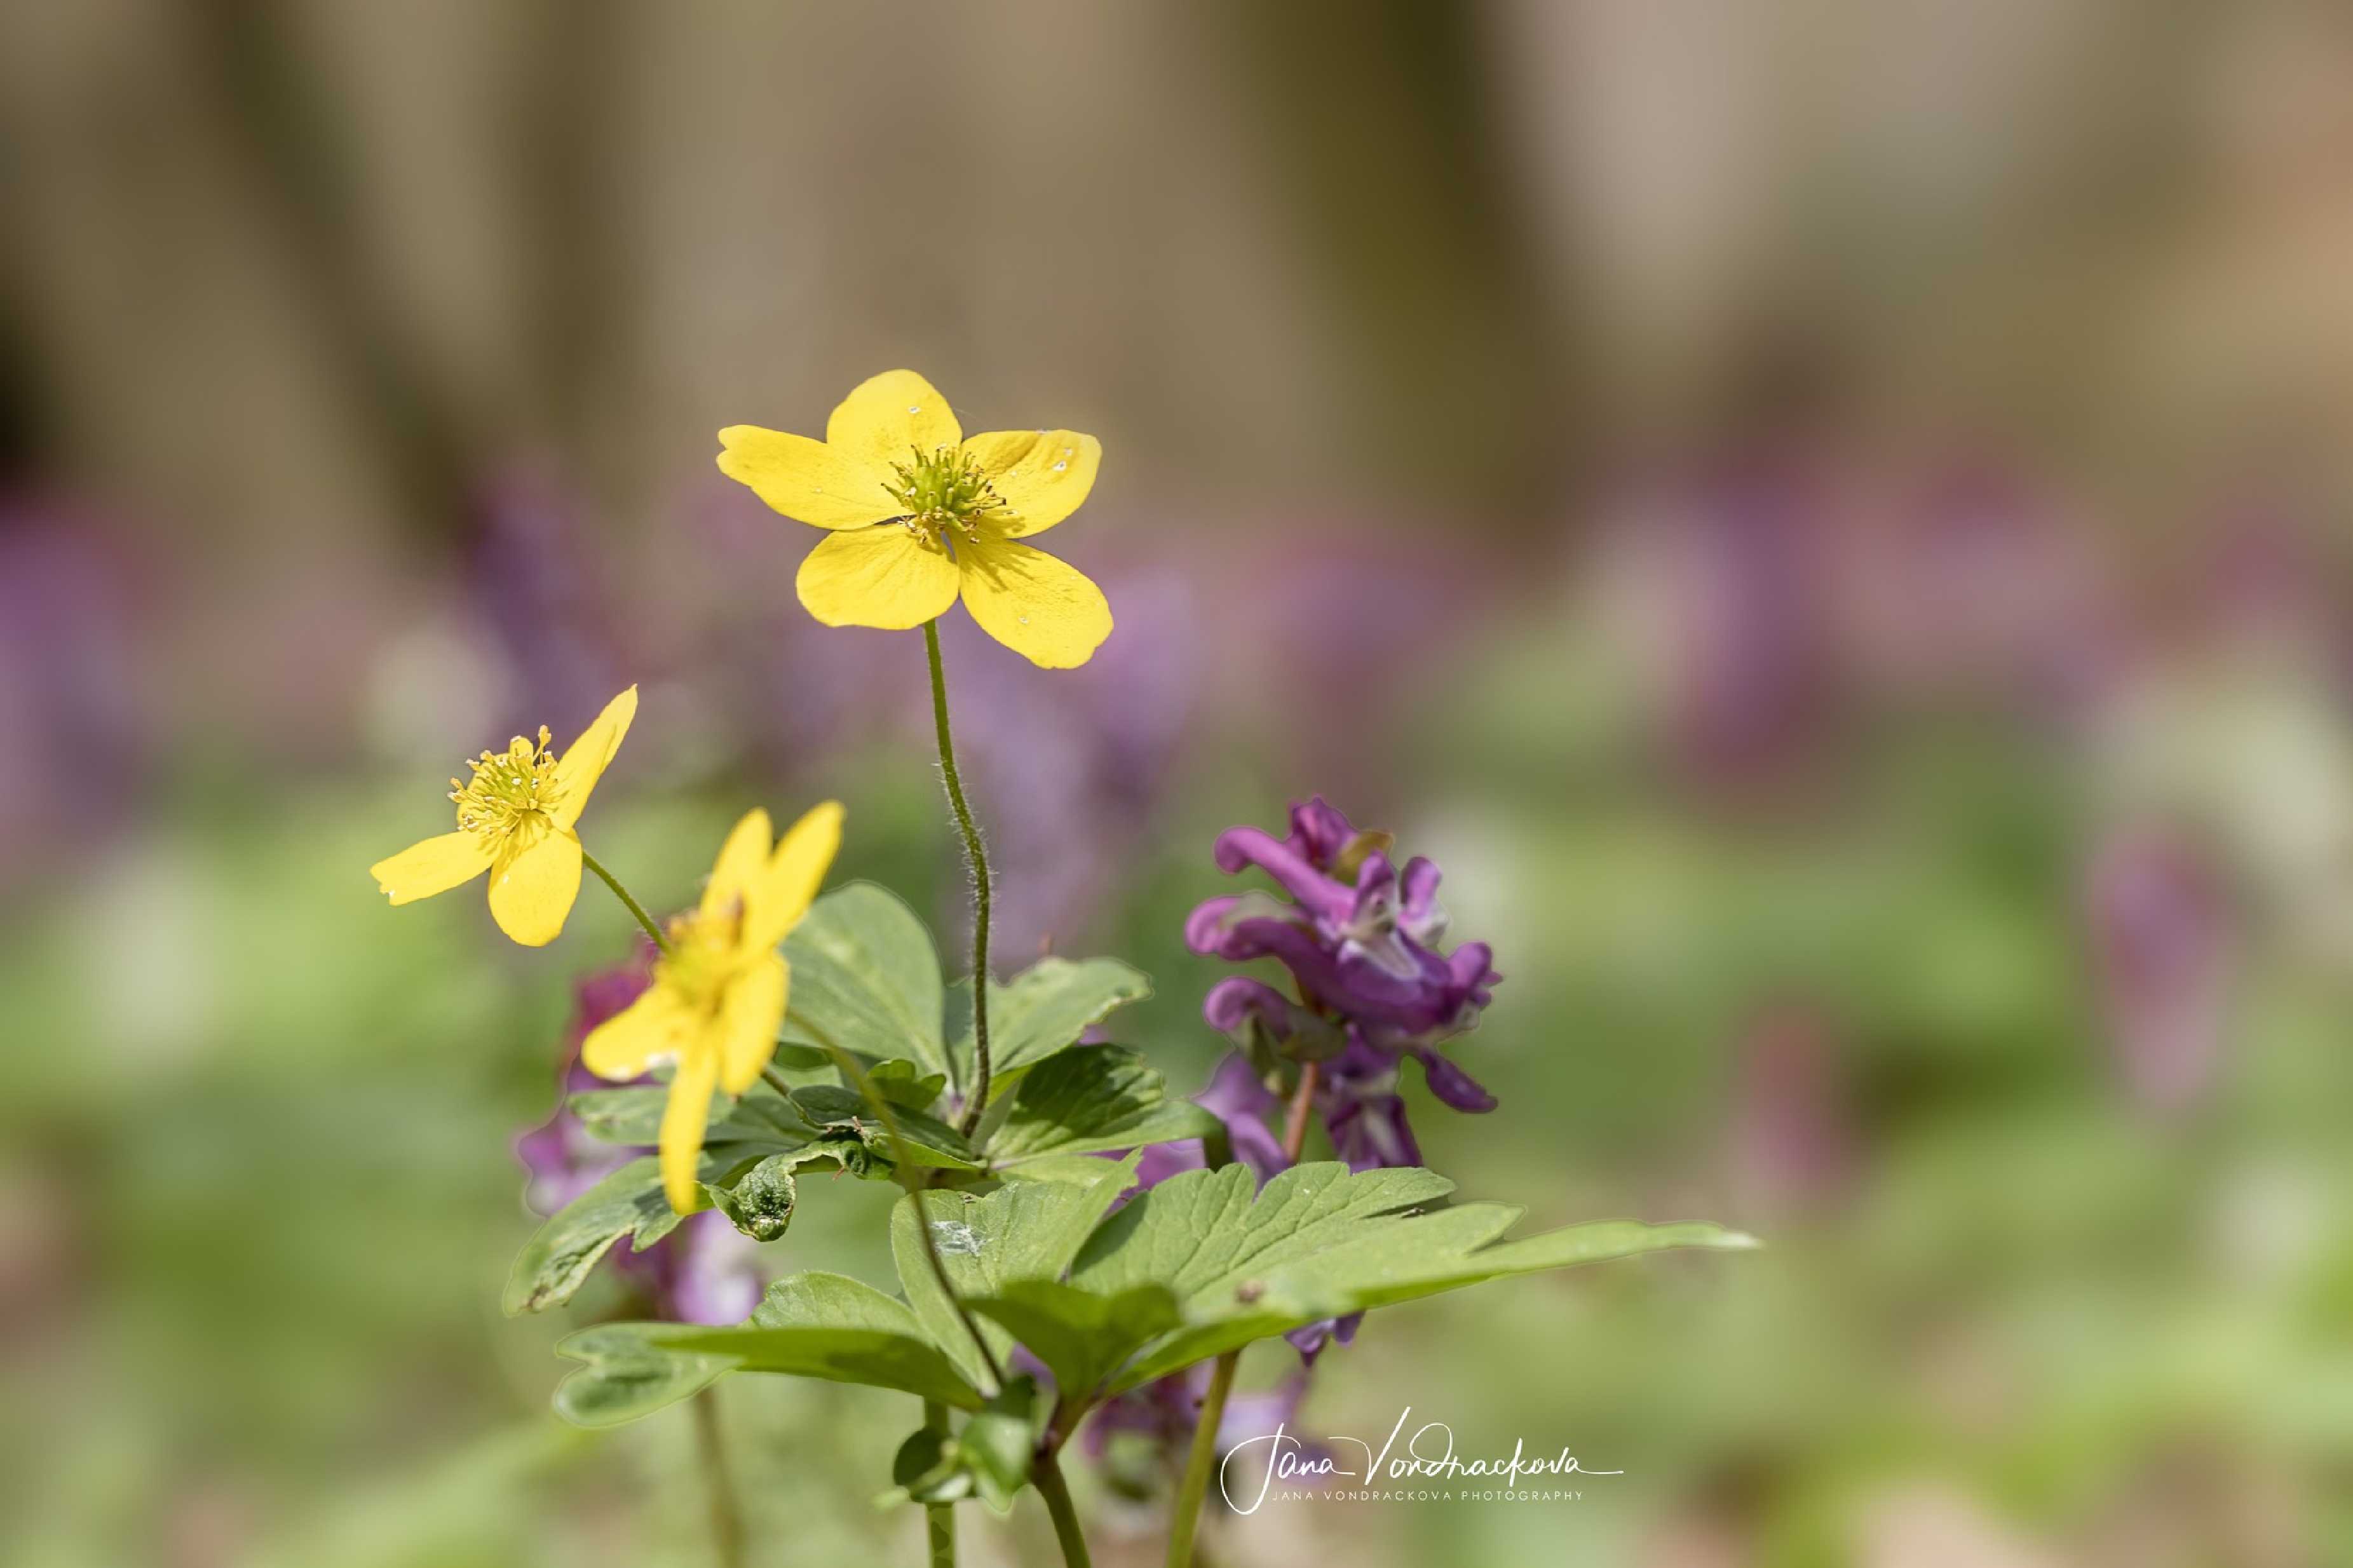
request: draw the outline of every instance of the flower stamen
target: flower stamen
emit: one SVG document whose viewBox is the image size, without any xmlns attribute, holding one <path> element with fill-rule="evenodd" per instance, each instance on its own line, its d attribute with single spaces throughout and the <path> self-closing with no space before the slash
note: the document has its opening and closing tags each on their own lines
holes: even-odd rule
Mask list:
<svg viewBox="0 0 2353 1568">
<path fill-rule="evenodd" d="M 471 764 L 472 779 L 465 784 L 453 777 L 449 798 L 456 804 L 458 826 L 496 846 L 543 822 L 562 793 L 556 776 L 557 759 L 551 751 L 551 731 L 542 725 L 535 742 L 522 736 L 514 737 L 503 752 L 484 751 Z"/>
<path fill-rule="evenodd" d="M 976 538 L 981 522 L 1004 510 L 1004 503 L 976 460 L 958 447 L 941 447 L 927 454 L 911 446 L 909 461 L 892 465 L 899 481 L 884 489 L 906 511 L 902 521 L 912 534 L 944 537 L 951 528 L 969 538 Z"/>
</svg>

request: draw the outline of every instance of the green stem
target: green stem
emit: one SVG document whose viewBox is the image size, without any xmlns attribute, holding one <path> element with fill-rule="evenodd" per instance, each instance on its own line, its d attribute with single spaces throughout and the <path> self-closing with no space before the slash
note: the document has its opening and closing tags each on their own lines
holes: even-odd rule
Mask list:
<svg viewBox="0 0 2353 1568">
<path fill-rule="evenodd" d="M 1192 1445 L 1171 1522 L 1167 1561 L 1168 1568 L 1189 1568 L 1201 1510 L 1211 1474 L 1216 1468 L 1217 1436 L 1238 1365 L 1239 1350 L 1219 1355 L 1214 1367 L 1212 1380 L 1198 1416 Z"/>
<path fill-rule="evenodd" d="M 721 1568 L 743 1568 L 745 1563 L 744 1533 L 723 1441 L 715 1384 L 702 1389 L 691 1401 L 694 1407 L 700 1454 L 708 1489 L 714 1559 Z"/>
<path fill-rule="evenodd" d="M 1058 1458 L 1053 1450 L 1041 1451 L 1034 1462 L 1032 1480 L 1048 1508 L 1067 1568 L 1091 1568 L 1091 1559 Z"/>
<path fill-rule="evenodd" d="M 915 1227 L 933 1274 L 990 1375 L 992 1386 L 984 1392 L 993 1394 L 1004 1382 L 1003 1371 L 947 1273 L 920 1194 L 924 1183 L 887 1099 L 881 1094 L 853 1054 L 842 1047 L 826 1040 L 820 1044 L 835 1060 L 838 1069 L 851 1079 L 892 1142 L 895 1163 L 914 1207 Z M 792 1087 L 772 1066 L 762 1068 L 766 1080 L 789 1100 Z"/>
<path fill-rule="evenodd" d="M 925 1509 L 930 1568 L 955 1568 L 956 1556 L 955 1515 L 952 1505 L 938 1505 Z M 949 1432 L 946 1406 L 938 1401 L 924 1400 L 924 1426 L 944 1437 Z"/>
<path fill-rule="evenodd" d="M 667 936 L 659 924 L 607 868 L 583 847 L 582 863 L 604 882 L 635 918 L 661 952 L 668 954 L 671 949 Z"/>
<path fill-rule="evenodd" d="M 982 841 L 965 796 L 955 754 L 936 621 L 923 624 L 938 752 L 946 793 L 963 838 L 974 888 L 975 906 L 972 971 L 975 1056 L 975 1079 L 959 1130 L 970 1137 L 987 1104 L 991 1076 L 991 1059 L 987 1014 L 987 956 L 991 910 L 991 874 Z"/>
</svg>

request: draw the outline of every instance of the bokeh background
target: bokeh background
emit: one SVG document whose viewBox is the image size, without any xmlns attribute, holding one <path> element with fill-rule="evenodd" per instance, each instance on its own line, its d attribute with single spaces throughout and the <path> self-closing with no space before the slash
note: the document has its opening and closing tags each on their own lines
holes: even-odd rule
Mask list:
<svg viewBox="0 0 2353 1568">
<path fill-rule="evenodd" d="M 549 1111 L 575 981 L 627 955 L 628 925 L 593 884 L 554 948 L 507 945 L 470 895 L 387 912 L 364 868 L 445 823 L 441 780 L 466 754 L 546 721 L 565 736 L 630 680 L 645 710 L 593 813 L 598 851 L 655 903 L 679 903 L 744 804 L 851 803 L 842 869 L 897 887 L 957 941 L 960 876 L 930 763 L 917 643 L 808 622 L 790 582 L 812 537 L 712 471 L 721 425 L 812 429 L 857 379 L 903 363 L 937 381 L 976 427 L 1063 423 L 1103 437 L 1103 480 L 1060 549 L 1106 585 L 1120 629 L 1082 673 L 1044 675 L 957 624 L 947 639 L 957 717 L 1006 886 L 1000 964 L 1040 950 L 1130 956 L 1158 985 L 1120 1030 L 1192 1085 L 1215 1059 L 1182 913 L 1218 890 L 1210 837 L 1315 791 L 1441 862 L 1458 934 L 1492 941 L 1508 981 L 1458 1057 L 1503 1100 L 1484 1119 L 1415 1100 L 1429 1162 L 1546 1225 L 1613 1214 L 1742 1223 L 1771 1247 L 1533 1279 L 1391 1311 L 1320 1366 L 1304 1425 L 1377 1434 L 1408 1404 L 1475 1451 L 1561 1445 L 1623 1471 L 1569 1505 L 1292 1504 L 1210 1527 L 1219 1563 L 2045 1565 L 2299 1564 L 2353 1559 L 2353 1075 L 2343 1021 L 2353 996 L 2353 25 L 2332 5 L 2020 0 L 1533 0 L 984 5 L 90 0 L 0 10 L 0 1522 L 12 1561 L 43 1564 L 697 1564 L 708 1560 L 685 1412 L 592 1436 L 551 1417 L 554 1338 L 617 1303 L 592 1292 L 558 1322 L 499 1316 L 504 1267 L 532 1226 L 510 1141 Z M 868 1507 L 911 1411 L 875 1392 L 739 1379 L 723 1392 L 764 1563 L 913 1560 L 915 1521 Z M 890 1276 L 874 1239 L 886 1189 L 818 1186 L 765 1263 Z M 1112 1563 L 1157 1562 L 1151 1519 L 1081 1478 Z M 968 1563 L 1044 1560 L 1029 1502 L 1006 1525 L 966 1509 Z"/>
</svg>

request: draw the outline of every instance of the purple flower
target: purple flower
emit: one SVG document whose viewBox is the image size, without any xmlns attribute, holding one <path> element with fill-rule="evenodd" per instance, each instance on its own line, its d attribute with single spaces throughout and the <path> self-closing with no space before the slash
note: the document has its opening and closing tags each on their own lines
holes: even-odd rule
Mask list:
<svg viewBox="0 0 2353 1568">
<path fill-rule="evenodd" d="M 1486 943 L 1466 942 L 1447 957 L 1434 951 L 1447 921 L 1435 897 L 1440 873 L 1427 858 L 1414 858 L 1399 871 L 1388 858 L 1385 836 L 1356 832 L 1343 815 L 1318 797 L 1292 809 L 1290 835 L 1279 839 L 1255 827 L 1232 827 L 1216 841 L 1216 862 L 1229 874 L 1257 865 L 1292 896 L 1289 903 L 1258 892 L 1210 900 L 1192 911 L 1185 934 L 1192 950 L 1240 963 L 1271 956 L 1290 969 L 1310 1014 L 1345 1021 L 1371 1044 L 1389 1051 L 1430 1045 L 1473 1027 L 1497 981 Z M 1212 994 L 1221 1014 L 1253 1014 L 1272 1027 L 1264 995 L 1221 989 Z"/>
<path fill-rule="evenodd" d="M 1208 1087 L 1193 1099 L 1225 1123 L 1234 1158 L 1252 1170 L 1260 1185 L 1292 1164 L 1265 1118 L 1281 1105 L 1277 1098 L 1264 1086 L 1243 1055 L 1229 1054 L 1218 1066 Z M 1152 1187 L 1181 1172 L 1204 1168 L 1206 1158 L 1201 1139 L 1188 1139 L 1150 1145 L 1145 1151 L 1137 1169 L 1137 1190 Z"/>
<path fill-rule="evenodd" d="M 639 942 L 628 963 L 589 974 L 575 986 L 575 1007 L 559 1073 L 560 1104 L 547 1121 L 516 1138 L 513 1150 L 528 1174 L 525 1205 L 543 1216 L 554 1215 L 628 1161 L 651 1151 L 612 1143 L 593 1137 L 568 1107 L 569 1095 L 584 1089 L 614 1087 L 587 1071 L 578 1059 L 581 1042 L 596 1026 L 625 1009 L 650 984 L 651 947 Z M 670 1235 L 641 1252 L 625 1241 L 607 1257 L 620 1274 L 650 1300 L 655 1315 L 674 1321 L 722 1326 L 741 1322 L 756 1305 L 766 1280 L 753 1243 L 714 1210 L 685 1217 Z"/>
</svg>

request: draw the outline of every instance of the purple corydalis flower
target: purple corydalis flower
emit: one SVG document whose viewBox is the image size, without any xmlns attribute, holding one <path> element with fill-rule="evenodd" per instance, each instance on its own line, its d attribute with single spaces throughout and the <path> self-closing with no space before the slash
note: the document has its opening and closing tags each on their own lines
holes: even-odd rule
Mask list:
<svg viewBox="0 0 2353 1568">
<path fill-rule="evenodd" d="M 1292 896 L 1288 903 L 1260 892 L 1213 899 L 1198 907 L 1187 920 L 1185 937 L 1191 950 L 1240 963 L 1271 956 L 1290 970 L 1310 1011 L 1345 1020 L 1375 1046 L 1393 1049 L 1431 1044 L 1473 1026 L 1497 980 L 1487 944 L 1470 942 L 1445 957 L 1433 950 L 1447 923 L 1435 895 L 1440 873 L 1427 858 L 1414 858 L 1400 872 L 1389 859 L 1382 836 L 1358 833 L 1341 813 L 1318 797 L 1292 809 L 1290 833 L 1281 839 L 1252 826 L 1230 828 L 1217 840 L 1215 858 L 1230 874 L 1256 865 Z M 1231 1015 L 1267 1008 L 1263 995 L 1229 991 L 1212 994 Z"/>
</svg>

